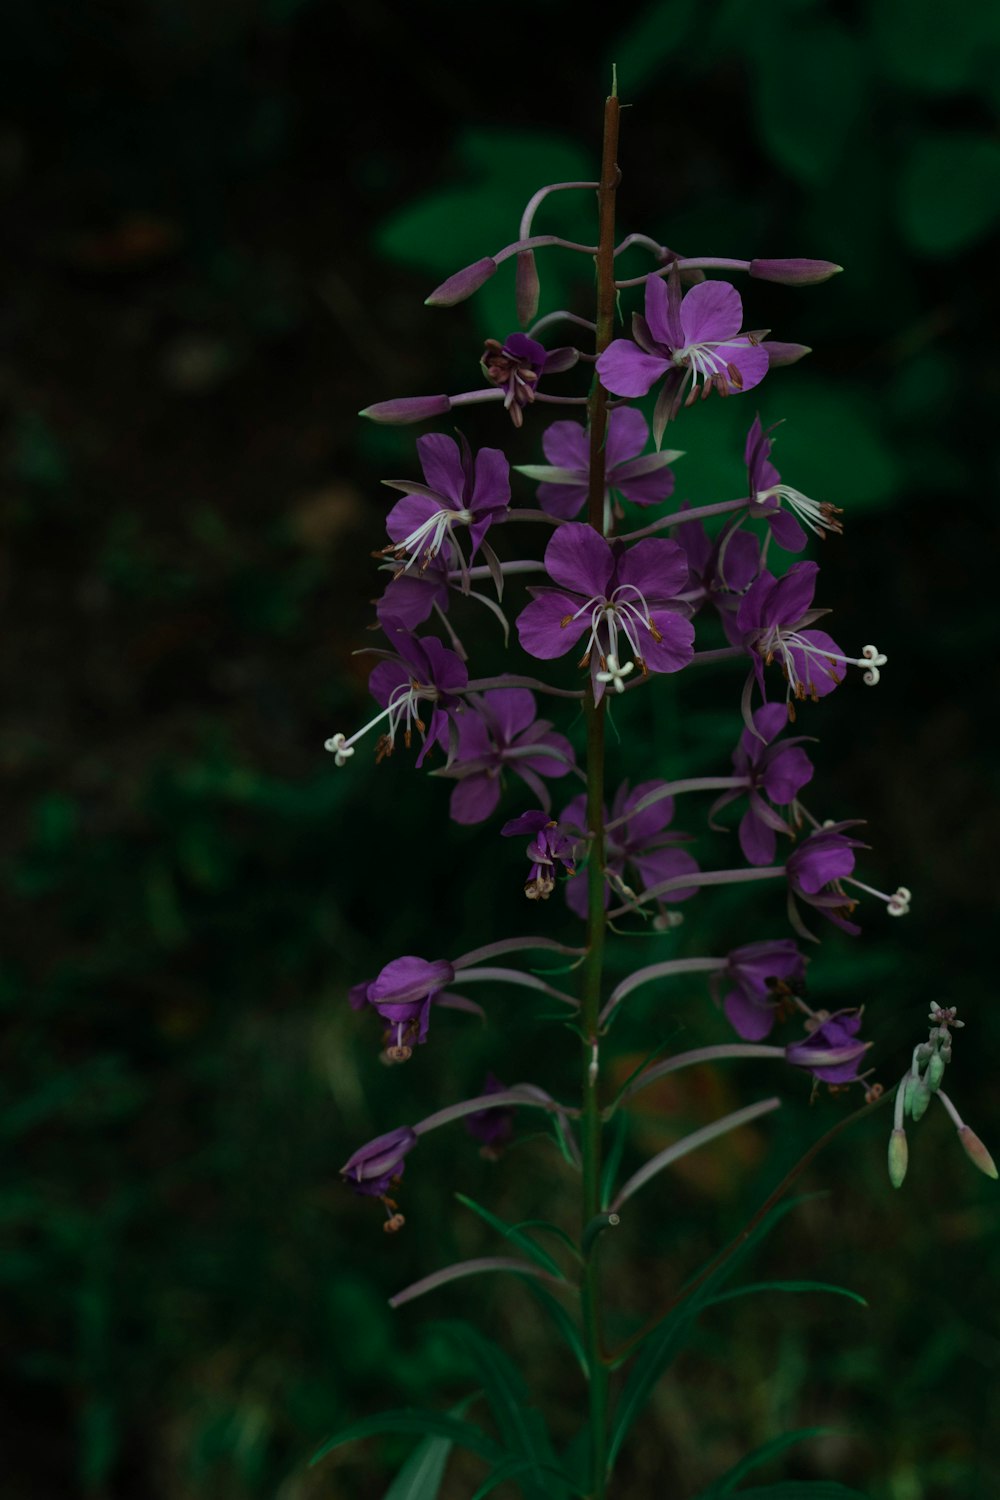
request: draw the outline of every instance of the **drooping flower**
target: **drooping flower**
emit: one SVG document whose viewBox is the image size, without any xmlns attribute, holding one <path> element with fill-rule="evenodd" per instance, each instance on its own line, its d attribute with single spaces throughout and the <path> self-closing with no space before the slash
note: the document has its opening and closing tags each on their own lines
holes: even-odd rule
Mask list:
<svg viewBox="0 0 1000 1500">
<path fill-rule="evenodd" d="M 458 721 L 458 745 L 452 766 L 446 774 L 457 781 L 450 800 L 450 815 L 455 822 L 468 825 L 482 822 L 494 812 L 500 799 L 502 773 L 506 768 L 521 777 L 534 792 L 547 815 L 551 800 L 542 778 L 565 777 L 576 762 L 573 748 L 567 739 L 553 730 L 551 721 L 536 718 L 537 709 L 534 696 L 529 690 L 498 688 L 471 699 Z"/>
<path fill-rule="evenodd" d="M 742 302 L 734 286 L 711 279 L 690 287 L 682 296 L 679 278 L 672 273 L 668 280 L 655 276 L 646 281 L 645 315 L 633 318 L 633 340 L 615 339 L 599 357 L 596 368 L 602 384 L 614 394 L 631 397 L 643 396 L 664 376 L 654 415 L 654 436 L 658 444 L 667 422 L 676 414 L 685 398 L 687 405 L 715 390 L 724 396 L 754 388 L 766 375 L 770 361 L 761 334 L 741 331 Z"/>
<path fill-rule="evenodd" d="M 630 502 L 644 507 L 666 500 L 674 490 L 675 478 L 668 464 L 681 455 L 675 452 L 643 453 L 650 431 L 642 413 L 631 407 L 617 407 L 609 413 L 605 450 L 605 532 L 612 513 L 612 491 L 616 491 Z M 541 509 L 564 520 L 574 518 L 587 503 L 589 491 L 589 429 L 576 421 L 557 421 L 546 427 L 541 441 L 548 464 L 518 466 L 518 472 L 540 482 L 537 494 Z"/>
<path fill-rule="evenodd" d="M 407 954 L 386 964 L 376 978 L 364 986 L 364 1002 L 374 1010 L 386 1024 L 384 1038 L 388 1059 L 394 1062 L 405 1061 L 411 1056 L 413 1046 L 424 1043 L 427 1036 L 431 1004 L 455 977 L 454 967 L 446 960 L 430 961 Z M 350 1002 L 357 1008 L 357 993 L 362 986 L 354 986 Z"/>
<path fill-rule="evenodd" d="M 862 1023 L 861 1010 L 846 1009 L 831 1015 L 822 1014 L 807 1023 L 808 1033 L 806 1037 L 785 1047 L 786 1060 L 793 1065 L 809 1070 L 816 1079 L 833 1085 L 853 1082 L 858 1076 L 858 1066 L 870 1044 L 856 1039 Z"/>
<path fill-rule="evenodd" d="M 588 525 L 569 521 L 557 529 L 547 546 L 543 562 L 556 588 L 532 588 L 533 599 L 518 616 L 517 625 L 521 644 L 530 654 L 543 660 L 563 656 L 588 631 L 581 667 L 589 665 L 595 698 L 599 702 L 608 684 L 622 692 L 625 678 L 637 664 L 642 672 L 675 672 L 687 665 L 693 654 L 694 629 L 687 617 L 689 607 L 676 597 L 684 589 L 688 574 L 687 558 L 677 542 L 646 538 L 627 550 L 621 542 L 609 542 Z"/>
<path fill-rule="evenodd" d="M 401 1127 L 377 1137 L 354 1152 L 340 1170 L 341 1177 L 350 1184 L 356 1193 L 368 1196 L 383 1197 L 402 1177 L 405 1166 L 405 1156 L 418 1144 L 418 1136 L 409 1127 Z"/>
<path fill-rule="evenodd" d="M 494 338 L 486 340 L 480 367 L 490 384 L 503 390 L 505 406 L 516 428 L 522 426 L 524 408 L 535 400 L 537 386 L 543 375 L 559 373 L 572 367 L 579 360 L 579 351 L 569 347 L 547 351 L 542 344 L 523 333 L 516 332 L 509 335 L 502 343 Z"/>
<path fill-rule="evenodd" d="M 383 481 L 391 487 L 406 491 L 387 516 L 386 526 L 393 543 L 378 555 L 391 556 L 401 563 L 401 572 L 411 569 L 422 571 L 438 556 L 446 542 L 453 542 L 460 565 L 466 560 L 455 535 L 458 528 L 468 528 L 470 543 L 470 558 L 474 556 L 491 525 L 510 507 L 509 463 L 499 449 L 483 448 L 475 455 L 461 433 L 458 443 L 444 434 L 434 433 L 417 438 L 417 449 L 426 483 Z"/>
<path fill-rule="evenodd" d="M 571 875 L 575 873 L 574 840 L 559 823 L 540 810 L 532 810 L 508 821 L 501 830 L 502 837 L 510 837 L 527 834 L 531 837 L 526 852 L 531 864 L 529 875 L 524 887 L 525 895 L 532 900 L 547 899 L 553 890 L 560 865 L 564 874 Z"/>
<path fill-rule="evenodd" d="M 747 437 L 744 454 L 748 472 L 750 516 L 765 516 L 775 542 L 786 551 L 799 552 L 806 546 L 808 539 L 798 520 L 821 538 L 828 532 L 842 532 L 842 526 L 837 518 L 843 511 L 829 502 L 817 502 L 796 489 L 781 483 L 780 475 L 770 458 L 773 442 L 771 435 L 778 423 L 763 431 L 759 415 L 754 420 Z M 787 503 L 789 510 L 782 508 Z"/>
<path fill-rule="evenodd" d="M 628 899 L 636 894 L 630 883 L 634 881 L 643 890 L 698 870 L 698 863 L 687 851 L 676 846 L 690 837 L 683 833 L 665 831 L 672 820 L 674 809 L 674 798 L 664 797 L 635 812 L 637 805 L 665 783 L 653 780 L 638 784 L 631 791 L 627 781 L 622 782 L 614 797 L 610 818 L 605 808 L 604 824 L 618 824 L 609 828 L 605 836 L 605 906 L 610 905 L 611 891 Z M 568 881 L 565 888 L 567 903 L 578 916 L 585 919 L 588 914 L 588 882 L 583 872 Z M 582 794 L 570 803 L 561 815 L 560 825 L 578 830 L 582 839 L 586 832 L 586 795 Z M 686 900 L 696 894 L 697 887 L 674 890 L 670 893 L 672 901 Z"/>
<path fill-rule="evenodd" d="M 788 722 L 785 704 L 764 704 L 753 715 L 754 732 L 744 729 L 732 758 L 735 775 L 746 778 L 746 787 L 728 790 L 713 805 L 709 817 L 711 822 L 722 808 L 748 792 L 750 803 L 739 824 L 739 840 L 744 855 L 752 865 L 768 865 L 774 862 L 777 832 L 794 838 L 795 804 L 798 793 L 812 778 L 814 769 L 802 745 L 804 737 L 779 741 L 778 737 Z M 792 807 L 792 823 L 777 813 L 776 806 Z"/>
<path fill-rule="evenodd" d="M 515 1115 L 514 1108 L 508 1105 L 478 1110 L 468 1115 L 465 1121 L 466 1130 L 472 1138 L 480 1143 L 480 1155 L 489 1160 L 497 1160 L 513 1136 Z M 508 1087 L 488 1071 L 481 1093 L 487 1095 L 506 1092 Z"/>
<path fill-rule="evenodd" d="M 766 700 L 764 667 L 777 659 L 787 682 L 786 701 L 793 718 L 792 700 L 818 699 L 834 690 L 843 679 L 847 665 L 862 668 L 865 685 L 874 686 L 887 659 L 873 646 L 864 646 L 861 658 L 847 658 L 829 634 L 809 627 L 827 611 L 811 608 L 819 566 L 812 561 L 795 564 L 779 579 L 764 568 L 741 601 L 735 622 L 743 644 L 751 655 L 753 674 Z M 744 718 L 750 728 L 749 683 L 744 696 Z"/>
<path fill-rule="evenodd" d="M 769 1034 L 780 1011 L 790 998 L 802 993 L 805 981 L 806 960 L 792 939 L 757 941 L 731 951 L 725 968 L 711 975 L 709 983 L 716 1003 L 721 1003 L 727 1017 L 737 1034 L 746 1040 L 758 1041 Z"/>
<path fill-rule="evenodd" d="M 844 931 L 856 935 L 861 929 L 848 919 L 857 902 L 846 894 L 841 883 L 854 869 L 856 849 L 866 847 L 863 842 L 846 834 L 844 830 L 857 824 L 859 820 L 849 820 L 817 829 L 792 851 L 785 864 L 789 893 L 789 916 L 800 935 L 812 937 L 802 925 L 795 906 L 795 897 L 815 908 Z"/>
<path fill-rule="evenodd" d="M 325 748 L 334 755 L 337 766 L 343 766 L 354 753 L 354 745 L 368 731 L 384 721 L 385 726 L 376 743 L 376 759 L 380 760 L 392 753 L 399 734 L 409 749 L 414 726 L 421 734 L 424 740 L 416 764 L 420 767 L 432 745 L 447 743 L 450 727 L 463 704 L 459 694 L 469 681 L 467 669 L 458 656 L 433 637 L 418 638 L 410 633 L 399 620 L 390 618 L 381 621 L 394 650 L 394 655 L 378 663 L 369 677 L 369 690 L 383 709 L 377 716 L 350 737 L 338 732 L 326 741 Z M 421 716 L 421 704 L 431 705 L 426 723 Z"/>
</svg>

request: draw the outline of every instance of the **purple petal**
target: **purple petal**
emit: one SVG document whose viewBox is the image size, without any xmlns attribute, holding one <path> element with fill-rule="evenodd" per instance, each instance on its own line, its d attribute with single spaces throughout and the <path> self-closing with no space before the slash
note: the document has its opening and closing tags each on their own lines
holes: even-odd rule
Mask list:
<svg viewBox="0 0 1000 1500">
<path fill-rule="evenodd" d="M 534 722 L 537 711 L 535 698 L 529 690 L 518 688 L 502 688 L 488 691 L 484 695 L 488 718 L 493 723 L 499 742 L 508 745 Z"/>
<path fill-rule="evenodd" d="M 744 856 L 751 865 L 764 866 L 774 863 L 776 848 L 776 832 L 756 815 L 752 796 L 751 805 L 744 814 L 739 825 L 739 841 Z"/>
<path fill-rule="evenodd" d="M 508 837 L 536 834 L 546 827 L 553 821 L 548 814 L 539 809 L 532 809 L 505 823 L 501 829 L 501 836 Z"/>
<path fill-rule="evenodd" d="M 392 541 L 401 542 L 425 521 L 442 510 L 442 506 L 429 498 L 416 495 L 405 495 L 393 505 L 386 518 L 386 531 Z"/>
<path fill-rule="evenodd" d="M 647 326 L 654 339 L 659 343 L 675 351 L 684 342 L 679 312 L 680 294 L 676 276 L 672 276 L 669 284 L 663 277 L 650 277 L 646 283 L 644 307 Z"/>
<path fill-rule="evenodd" d="M 387 706 L 392 693 L 396 688 L 408 686 L 410 679 L 410 675 L 405 666 L 397 661 L 382 661 L 377 664 L 369 676 L 368 683 L 369 691 L 379 705 L 383 708 Z"/>
<path fill-rule="evenodd" d="M 589 490 L 586 484 L 576 485 L 540 483 L 537 492 L 537 498 L 540 506 L 548 514 L 566 520 L 570 520 L 579 513 L 588 500 Z"/>
<path fill-rule="evenodd" d="M 516 332 L 509 335 L 504 341 L 503 347 L 506 352 L 515 359 L 527 362 L 540 372 L 548 356 L 546 349 L 542 344 L 522 333 Z"/>
<path fill-rule="evenodd" d="M 718 280 L 707 280 L 689 289 L 681 302 L 680 319 L 685 345 L 728 340 L 739 334 L 742 320 L 742 304 L 739 294 L 731 284 Z M 766 373 L 767 359 L 764 355 L 762 373 Z"/>
<path fill-rule="evenodd" d="M 547 375 L 561 373 L 575 366 L 579 360 L 579 351 L 573 347 L 561 347 L 547 352 L 542 366 L 541 373 Z"/>
<path fill-rule="evenodd" d="M 651 387 L 670 367 L 670 361 L 664 358 L 643 353 L 637 345 L 628 340 L 619 339 L 612 342 L 597 360 L 596 367 L 601 382 L 607 390 L 616 395 L 635 397 L 645 395 Z"/>
<path fill-rule="evenodd" d="M 640 411 L 631 407 L 619 407 L 609 413 L 605 450 L 606 471 L 610 474 L 616 467 L 633 459 L 641 454 L 649 438 L 648 424 Z"/>
<path fill-rule="evenodd" d="M 716 347 L 715 353 L 725 360 L 728 372 L 727 382 L 730 393 L 748 391 L 760 383 L 768 372 L 769 360 L 767 352 L 763 345 L 740 339 Z"/>
<path fill-rule="evenodd" d="M 700 869 L 697 862 L 687 851 L 674 847 L 670 847 L 639 856 L 631 855 L 630 860 L 638 872 L 643 889 L 649 889 L 672 878 L 696 873 Z M 690 899 L 698 893 L 698 886 L 669 891 L 669 900 L 671 905 L 675 902 Z"/>
<path fill-rule="evenodd" d="M 394 960 L 385 966 L 369 987 L 368 996 L 370 1003 L 408 1003 L 420 1000 L 454 980 L 454 969 L 449 962 L 442 960 L 432 962 L 412 955 L 407 955 Z"/>
<path fill-rule="evenodd" d="M 503 510 L 509 506 L 510 496 L 509 462 L 501 449 L 483 448 L 478 451 L 475 461 L 475 476 L 469 508 L 475 512 Z"/>
<path fill-rule="evenodd" d="M 500 784 L 498 775 L 485 771 L 465 778 L 456 784 L 450 798 L 449 813 L 452 820 L 462 825 L 473 825 L 489 819 L 500 801 Z"/>
<path fill-rule="evenodd" d="M 579 596 L 571 596 L 558 592 L 540 593 L 518 616 L 516 623 L 520 642 L 523 648 L 536 658 L 545 660 L 554 659 L 567 653 L 590 626 L 590 612 L 586 610 L 576 618 L 572 618 L 580 605 Z"/>
<path fill-rule="evenodd" d="M 773 1028 L 775 1016 L 775 1008 L 773 1000 L 761 1003 L 753 1001 L 737 989 L 726 995 L 723 1004 L 726 1016 L 738 1035 L 745 1040 L 758 1041 L 767 1036 Z"/>
<path fill-rule="evenodd" d="M 380 620 L 387 615 L 395 618 L 410 630 L 414 629 L 428 619 L 436 603 L 443 610 L 447 610 L 449 598 L 448 586 L 439 573 L 428 570 L 422 574 L 407 573 L 389 582 L 376 610 Z"/>
<path fill-rule="evenodd" d="M 585 599 L 604 596 L 614 570 L 614 560 L 610 544 L 589 525 L 572 522 L 558 528 L 546 547 L 544 562 L 549 577 L 560 587 L 577 592 Z"/>
<path fill-rule="evenodd" d="M 796 672 L 809 694 L 821 698 L 833 691 L 843 680 L 845 673 L 844 662 L 833 659 L 843 655 L 840 647 L 827 632 L 809 629 L 796 632 L 820 654 L 808 653 L 796 647 L 789 648 Z"/>
<path fill-rule="evenodd" d="M 659 503 L 669 497 L 675 486 L 675 475 L 666 462 L 647 463 L 646 458 L 639 458 L 610 472 L 607 477 L 609 485 L 620 492 L 631 503 L 645 506 Z M 660 460 L 661 455 L 649 455 L 650 459 Z"/>
<path fill-rule="evenodd" d="M 780 508 L 768 516 L 768 523 L 775 541 L 784 551 L 801 552 L 807 544 L 808 539 L 805 531 L 794 516 L 786 510 Z"/>
<path fill-rule="evenodd" d="M 786 745 L 778 747 L 768 759 L 762 780 L 763 789 L 773 802 L 784 805 L 792 802 L 800 790 L 813 778 L 814 768 L 806 752 L 799 747 Z M 778 708 L 784 713 L 784 705 L 773 705 Z"/>
<path fill-rule="evenodd" d="M 586 475 L 589 463 L 589 442 L 587 430 L 581 423 L 569 420 L 559 420 L 548 425 L 542 435 L 542 446 L 546 458 L 551 465 Z"/>
<path fill-rule="evenodd" d="M 648 537 L 631 546 L 617 562 L 617 584 L 633 586 L 643 595 L 649 605 L 673 599 L 685 589 L 688 575 L 688 559 L 682 547 L 675 541 Z"/>
<path fill-rule="evenodd" d="M 776 738 L 788 724 L 787 707 L 783 704 L 766 704 L 756 710 L 753 716 L 754 727 L 763 740 L 764 744 L 768 744 Z M 762 750 L 761 739 L 751 734 L 749 730 L 744 730 L 741 740 L 744 749 L 752 756 Z"/>
<path fill-rule="evenodd" d="M 768 622 L 782 626 L 793 627 L 802 617 L 811 604 L 814 596 L 819 567 L 815 562 L 804 562 L 793 565 L 785 575 L 776 581 L 768 603 Z"/>
<path fill-rule="evenodd" d="M 464 486 L 465 476 L 457 443 L 445 434 L 433 433 L 424 435 L 417 439 L 418 455 L 428 486 L 451 501 L 457 510 L 464 507 Z"/>
<path fill-rule="evenodd" d="M 618 838 L 629 848 L 639 848 L 656 834 L 662 832 L 671 822 L 674 811 L 674 798 L 666 797 L 635 814 L 630 814 L 630 809 L 646 796 L 667 783 L 660 780 L 651 780 L 639 784 L 626 795 L 619 805 L 617 797 L 614 812 L 615 817 L 625 815 L 629 818 Z"/>
<path fill-rule="evenodd" d="M 671 673 L 683 669 L 693 658 L 695 630 L 690 620 L 672 611 L 654 610 L 651 614 L 651 618 L 662 639 L 658 642 L 649 634 L 643 633 L 640 640 L 644 658 L 649 669 L 661 673 Z"/>
</svg>

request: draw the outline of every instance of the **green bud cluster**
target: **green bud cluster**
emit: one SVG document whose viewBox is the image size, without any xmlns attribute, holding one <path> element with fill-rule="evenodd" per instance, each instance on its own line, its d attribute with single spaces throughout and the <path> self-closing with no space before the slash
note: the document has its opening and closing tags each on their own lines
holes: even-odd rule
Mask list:
<svg viewBox="0 0 1000 1500">
<path fill-rule="evenodd" d="M 910 1068 L 897 1089 L 893 1128 L 888 1146 L 888 1172 L 892 1185 L 897 1188 L 902 1185 L 908 1166 L 908 1146 L 904 1123 L 908 1117 L 915 1123 L 922 1118 L 934 1096 L 938 1098 L 955 1124 L 961 1143 L 968 1157 L 979 1170 L 994 1179 L 998 1177 L 997 1169 L 986 1147 L 962 1120 L 952 1102 L 940 1087 L 947 1065 L 952 1059 L 952 1030 L 965 1026 L 957 1017 L 955 1007 L 942 1007 L 931 1001 L 929 1040 L 914 1047 Z"/>
</svg>

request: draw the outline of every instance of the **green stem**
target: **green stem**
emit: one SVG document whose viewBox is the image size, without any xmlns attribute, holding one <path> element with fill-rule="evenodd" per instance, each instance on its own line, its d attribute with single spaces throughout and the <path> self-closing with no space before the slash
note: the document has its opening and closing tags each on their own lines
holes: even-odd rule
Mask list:
<svg viewBox="0 0 1000 1500">
<path fill-rule="evenodd" d="M 588 951 L 584 967 L 581 1021 L 585 1039 L 581 1135 L 583 1202 L 581 1223 L 587 1227 L 600 1212 L 602 1125 L 599 1091 L 599 1030 L 606 926 L 604 857 L 604 705 L 595 703 L 592 688 L 584 701 L 587 735 L 587 825 L 591 835 L 588 869 Z M 587 1258 L 582 1283 L 582 1321 L 589 1362 L 589 1417 L 591 1444 L 591 1500 L 603 1500 L 606 1493 L 608 1373 L 601 1329 L 599 1257 L 596 1239 Z M 616 302 L 614 279 L 615 195 L 619 178 L 617 162 L 619 104 L 616 91 L 606 100 L 601 176 L 598 190 L 599 224 L 597 280 L 596 353 L 600 354 L 613 339 Z M 588 405 L 590 436 L 588 523 L 604 535 L 605 445 L 607 426 L 607 393 L 595 377 Z"/>
</svg>

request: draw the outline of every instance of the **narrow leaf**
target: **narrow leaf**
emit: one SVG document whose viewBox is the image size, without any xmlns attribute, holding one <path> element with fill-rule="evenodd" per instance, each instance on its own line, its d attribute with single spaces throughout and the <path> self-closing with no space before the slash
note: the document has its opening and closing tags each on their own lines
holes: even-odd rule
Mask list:
<svg viewBox="0 0 1000 1500">
<path fill-rule="evenodd" d="M 311 1458 L 310 1465 L 315 1465 L 336 1448 L 352 1441 L 389 1432 L 440 1436 L 496 1464 L 503 1453 L 492 1440 L 478 1427 L 446 1414 L 417 1408 L 406 1408 L 379 1413 L 360 1420 L 331 1437 Z"/>
<path fill-rule="evenodd" d="M 506 1271 L 521 1275 L 543 1277 L 548 1280 L 553 1279 L 548 1273 L 526 1261 L 502 1257 L 484 1257 L 453 1264 L 411 1284 L 389 1299 L 389 1305 L 395 1309 L 429 1292 L 458 1279 L 487 1272 Z"/>
<path fill-rule="evenodd" d="M 442 1437 L 428 1437 L 414 1450 L 397 1474 L 382 1500 L 437 1500 L 445 1469 L 453 1444 L 450 1439 Z"/>
<path fill-rule="evenodd" d="M 769 1486 L 755 1487 L 736 1492 L 738 1500 L 869 1500 L 863 1493 L 833 1481 L 814 1481 L 801 1480 L 781 1482 Z"/>
<path fill-rule="evenodd" d="M 580 1332 L 572 1316 L 556 1297 L 537 1281 L 530 1281 L 526 1283 L 528 1290 L 535 1299 L 547 1312 L 563 1337 L 576 1359 L 584 1378 L 589 1380 L 590 1372 L 588 1357 Z"/>
<path fill-rule="evenodd" d="M 863 1307 L 868 1308 L 867 1300 L 858 1293 L 836 1285 L 817 1281 L 799 1280 L 783 1280 L 755 1283 L 730 1290 L 710 1299 L 703 1304 L 706 1308 L 747 1295 L 760 1292 L 785 1292 L 794 1293 L 816 1291 L 845 1297 Z"/>
<path fill-rule="evenodd" d="M 553 1275 L 563 1279 L 563 1274 L 557 1262 L 530 1236 L 519 1226 L 511 1226 L 487 1209 L 463 1193 L 456 1193 L 455 1197 L 462 1204 L 480 1217 L 488 1225 L 520 1248 L 539 1265 Z"/>
<path fill-rule="evenodd" d="M 640 1188 L 654 1176 L 676 1161 L 720 1136 L 778 1108 L 781 1102 L 779 1098 L 772 1097 L 733 1112 L 677 1141 L 653 1157 L 628 1180 L 618 1193 L 611 1207 L 617 1209 Z"/>
<path fill-rule="evenodd" d="M 827 1427 L 809 1427 L 782 1434 L 762 1445 L 740 1460 L 706 1490 L 698 1500 L 722 1500 L 733 1492 L 736 1486 L 746 1475 L 794 1445 L 817 1437 L 835 1434 L 839 1429 Z"/>
</svg>

